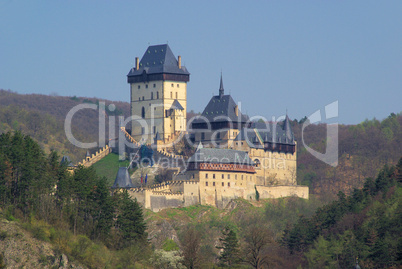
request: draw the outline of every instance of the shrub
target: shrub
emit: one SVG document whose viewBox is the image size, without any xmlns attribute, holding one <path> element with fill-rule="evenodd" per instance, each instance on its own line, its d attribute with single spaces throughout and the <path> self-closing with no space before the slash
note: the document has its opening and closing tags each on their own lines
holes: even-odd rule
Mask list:
<svg viewBox="0 0 402 269">
<path fill-rule="evenodd" d="M 174 240 L 170 239 L 167 238 L 163 243 L 162 248 L 163 250 L 168 251 L 175 251 L 179 250 L 179 248 L 177 244 Z"/>
<path fill-rule="evenodd" d="M 8 235 L 7 231 L 4 231 L 0 232 L 0 239 L 1 241 L 5 240 L 8 236 Z"/>
</svg>

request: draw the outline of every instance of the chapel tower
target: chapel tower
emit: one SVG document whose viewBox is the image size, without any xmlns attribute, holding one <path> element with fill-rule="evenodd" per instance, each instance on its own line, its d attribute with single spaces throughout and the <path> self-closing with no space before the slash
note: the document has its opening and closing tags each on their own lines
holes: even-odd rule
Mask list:
<svg viewBox="0 0 402 269">
<path fill-rule="evenodd" d="M 175 57 L 168 44 L 157 45 L 149 46 L 142 57 L 141 62 L 136 56 L 135 65 L 127 76 L 127 80 L 130 85 L 131 116 L 133 116 L 131 131 L 131 135 L 136 141 L 144 143 L 153 143 L 155 138 L 166 141 L 186 130 L 187 94 L 187 84 L 190 74 L 181 62 L 181 56 Z"/>
</svg>

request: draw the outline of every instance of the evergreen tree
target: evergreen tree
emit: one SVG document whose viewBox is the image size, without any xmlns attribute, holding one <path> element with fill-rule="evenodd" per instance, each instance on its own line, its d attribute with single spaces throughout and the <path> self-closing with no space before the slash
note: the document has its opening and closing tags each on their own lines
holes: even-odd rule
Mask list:
<svg viewBox="0 0 402 269">
<path fill-rule="evenodd" d="M 228 266 L 232 266 L 240 262 L 239 254 L 240 254 L 238 241 L 237 236 L 237 235 L 231 228 L 227 226 L 223 229 L 222 233 L 222 237 L 219 240 L 221 244 L 221 246 L 216 247 L 221 250 L 221 255 L 220 253 L 219 259 L 222 264 L 227 264 Z"/>
<path fill-rule="evenodd" d="M 132 200 L 129 196 L 127 191 L 124 190 L 121 197 L 120 202 L 120 208 L 116 224 L 117 228 L 119 231 L 121 239 L 118 247 L 123 248 L 128 246 L 134 241 L 145 241 L 147 236 L 146 230 L 146 226 L 143 215 L 142 209 L 136 200 Z"/>
</svg>

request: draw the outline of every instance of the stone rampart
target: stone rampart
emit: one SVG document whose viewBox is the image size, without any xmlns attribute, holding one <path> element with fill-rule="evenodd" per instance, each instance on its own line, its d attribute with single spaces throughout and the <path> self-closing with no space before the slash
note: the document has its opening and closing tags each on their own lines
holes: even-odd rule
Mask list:
<svg viewBox="0 0 402 269">
<path fill-rule="evenodd" d="M 259 193 L 261 199 L 270 198 L 280 198 L 285 197 L 296 196 L 300 198 L 309 199 L 309 188 L 306 186 L 301 186 L 296 185 L 292 186 L 256 186 L 257 189 Z"/>
<path fill-rule="evenodd" d="M 92 165 L 100 160 L 112 152 L 112 150 L 107 144 L 106 146 L 96 152 L 89 157 L 86 158 L 77 164 L 80 165 L 81 165 L 85 167 L 88 167 Z"/>
</svg>

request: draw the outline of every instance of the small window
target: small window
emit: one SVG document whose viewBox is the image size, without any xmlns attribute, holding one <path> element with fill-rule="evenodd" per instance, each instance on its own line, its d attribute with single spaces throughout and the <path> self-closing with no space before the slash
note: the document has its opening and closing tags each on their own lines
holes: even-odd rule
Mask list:
<svg viewBox="0 0 402 269">
<path fill-rule="evenodd" d="M 205 178 L 208 179 L 208 174 L 205 174 Z"/>
<path fill-rule="evenodd" d="M 144 96 L 143 95 L 142 100 L 144 100 Z"/>
<path fill-rule="evenodd" d="M 156 88 L 156 84 L 153 84 L 153 88 Z"/>
<path fill-rule="evenodd" d="M 141 88 L 139 84 L 138 87 L 139 90 Z"/>
<path fill-rule="evenodd" d="M 139 98 L 139 102 L 141 100 L 140 96 Z"/>
<path fill-rule="evenodd" d="M 228 182 L 228 187 L 230 187 L 230 182 Z"/>
<path fill-rule="evenodd" d="M 157 92 L 157 96 L 156 99 L 159 99 L 159 92 Z"/>
<path fill-rule="evenodd" d="M 222 182 L 222 186 L 224 186 L 224 182 Z"/>
<path fill-rule="evenodd" d="M 203 131 L 201 134 L 201 140 L 205 140 L 205 133 Z"/>
<path fill-rule="evenodd" d="M 235 175 L 235 180 L 237 180 L 237 175 Z"/>
<path fill-rule="evenodd" d="M 145 87 L 148 88 L 148 84 L 146 84 Z"/>
<path fill-rule="evenodd" d="M 156 126 L 153 126 L 153 134 L 156 134 Z"/>
<path fill-rule="evenodd" d="M 178 83 L 177 86 L 178 89 L 180 87 Z"/>
<path fill-rule="evenodd" d="M 213 179 L 215 179 L 215 174 L 213 174 Z"/>
<path fill-rule="evenodd" d="M 142 107 L 142 111 L 141 112 L 142 118 L 145 118 L 145 109 L 146 108 Z"/>
<path fill-rule="evenodd" d="M 227 179 L 230 179 L 230 174 L 228 174 L 227 177 Z"/>
<path fill-rule="evenodd" d="M 171 87 L 174 87 L 174 84 L 172 82 Z"/>
<path fill-rule="evenodd" d="M 224 174 L 222 174 L 222 179 L 224 179 Z"/>
<path fill-rule="evenodd" d="M 176 95 L 176 99 L 178 99 L 178 92 L 176 92 L 175 95 Z"/>
<path fill-rule="evenodd" d="M 195 174 L 192 174 L 192 178 L 194 179 L 195 178 Z"/>
<path fill-rule="evenodd" d="M 215 186 L 215 182 L 213 182 L 213 186 Z"/>
<path fill-rule="evenodd" d="M 205 186 L 208 186 L 208 182 L 205 182 Z"/>
<path fill-rule="evenodd" d="M 241 180 L 243 180 L 243 174 L 241 177 Z"/>
<path fill-rule="evenodd" d="M 173 96 L 173 92 L 170 92 L 170 97 L 172 100 Z"/>
<path fill-rule="evenodd" d="M 151 92 L 151 100 L 153 100 L 153 92 Z"/>
</svg>

